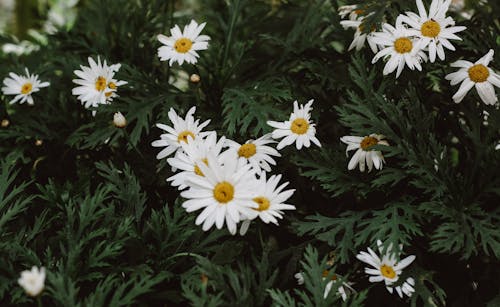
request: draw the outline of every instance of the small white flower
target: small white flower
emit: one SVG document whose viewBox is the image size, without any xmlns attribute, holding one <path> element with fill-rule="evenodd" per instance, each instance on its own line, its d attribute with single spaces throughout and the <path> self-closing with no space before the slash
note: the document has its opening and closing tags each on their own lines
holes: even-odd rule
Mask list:
<svg viewBox="0 0 500 307">
<path fill-rule="evenodd" d="M 188 212 L 192 212 L 204 208 L 195 221 L 196 225 L 203 224 L 202 228 L 205 232 L 215 224 L 219 230 L 226 224 L 231 234 L 235 234 L 237 230 L 237 224 L 244 218 L 254 218 L 257 214 L 256 208 L 258 208 L 257 203 L 253 201 L 256 182 L 255 174 L 251 169 L 250 164 L 240 165 L 236 156 L 226 156 L 220 165 L 216 157 L 209 153 L 207 157 L 208 164 L 201 160 L 196 161 L 197 164 L 204 176 L 192 175 L 186 180 L 189 190 L 181 192 L 181 196 L 187 199 L 181 206 Z"/>
<path fill-rule="evenodd" d="M 373 36 L 373 32 L 375 28 L 371 29 L 370 33 L 364 33 L 364 24 L 363 17 L 358 18 L 360 19 L 354 20 L 349 20 L 341 21 L 340 23 L 345 29 L 352 28 L 356 29 L 354 34 L 354 38 L 348 49 L 349 51 L 355 48 L 358 51 L 362 49 L 365 44 L 365 41 L 367 41 L 369 46 L 374 53 L 378 53 L 378 48 L 376 43 L 372 41 Z"/>
<path fill-rule="evenodd" d="M 182 151 L 178 151 L 175 157 L 166 159 L 171 167 L 181 171 L 166 180 L 170 182 L 172 186 L 177 186 L 180 190 L 187 189 L 186 180 L 192 175 L 204 176 L 196 162 L 200 160 L 207 164 L 208 164 L 208 158 L 209 153 L 215 157 L 220 163 L 220 155 L 226 140 L 223 136 L 218 142 L 217 139 L 217 135 L 215 131 L 211 131 L 205 138 L 199 137 L 193 140 L 190 135 L 188 142 L 181 142 Z"/>
<path fill-rule="evenodd" d="M 303 285 L 304 283 L 304 277 L 302 272 L 299 272 L 294 275 L 295 279 L 296 278 L 298 286 L 299 285 Z"/>
<path fill-rule="evenodd" d="M 395 282 L 398 281 L 399 277 L 404 269 L 414 261 L 416 257 L 411 255 L 399 261 L 399 253 L 392 253 L 392 244 L 383 252 L 382 243 L 379 239 L 377 243 L 381 257 L 377 256 L 369 247 L 367 252 L 362 251 L 355 257 L 358 259 L 372 266 L 372 268 L 365 268 L 365 273 L 370 275 L 369 280 L 371 282 L 380 282 L 384 280 L 386 287 L 392 287 Z M 390 289 L 387 290 L 392 293 Z"/>
<path fill-rule="evenodd" d="M 345 6 L 340 6 L 338 9 L 339 16 L 343 19 L 348 15 L 349 15 L 349 20 L 355 20 L 357 19 L 359 15 L 363 14 L 363 10 L 359 9 L 357 9 L 357 5 L 343 5 Z"/>
<path fill-rule="evenodd" d="M 127 84 L 127 81 L 119 81 L 113 78 L 115 74 L 121 67 L 120 63 L 108 66 L 105 60 L 102 64 L 99 56 L 97 63 L 90 56 L 88 59 L 89 67 L 80 65 L 81 70 L 75 70 L 73 73 L 82 79 L 74 79 L 73 82 L 79 86 L 72 89 L 72 94 L 76 96 L 86 108 L 97 107 L 101 104 L 108 104 L 113 98 L 118 96 L 116 93 L 119 86 Z M 95 111 L 92 112 L 95 116 Z"/>
<path fill-rule="evenodd" d="M 342 282 L 342 285 L 339 286 L 337 292 L 342 298 L 344 302 L 345 301 L 347 300 L 348 291 L 351 292 L 355 292 L 355 290 L 351 287 L 349 283 L 345 282 Z M 336 279 L 332 279 L 332 280 L 328 282 L 325 288 L 324 294 L 324 298 L 326 299 L 332 287 L 337 281 Z"/>
<path fill-rule="evenodd" d="M 271 169 L 271 165 L 276 165 L 276 161 L 272 158 L 273 156 L 280 157 L 281 155 L 277 150 L 267 145 L 276 142 L 271 139 L 271 134 L 267 134 L 255 140 L 249 140 L 244 144 L 240 145 L 240 144 L 232 140 L 227 140 L 226 144 L 229 148 L 229 150 L 225 152 L 228 153 L 232 151 L 236 152 L 240 160 L 247 162 L 252 166 L 256 173 L 260 173 L 262 169 L 270 173 Z"/>
<path fill-rule="evenodd" d="M 158 55 L 161 61 L 165 61 L 169 60 L 169 64 L 171 67 L 176 60 L 181 65 L 185 62 L 192 64 L 196 63 L 199 56 L 197 51 L 208 49 L 208 42 L 211 38 L 206 35 L 199 35 L 207 23 L 203 23 L 199 25 L 193 20 L 191 20 L 190 24 L 185 26 L 182 33 L 178 25 L 175 25 L 170 31 L 172 36 L 168 37 L 162 34 L 158 35 L 158 40 L 165 45 L 158 49 Z"/>
<path fill-rule="evenodd" d="M 39 269 L 34 265 L 31 270 L 32 271 L 26 270 L 21 272 L 21 276 L 18 280 L 19 285 L 23 288 L 28 295 L 34 297 L 38 296 L 44 289 L 46 273 L 44 266 Z"/>
<path fill-rule="evenodd" d="M 294 110 L 289 120 L 284 122 L 268 121 L 267 124 L 277 129 L 272 132 L 272 137 L 275 139 L 283 138 L 276 147 L 279 150 L 295 142 L 296 143 L 296 147 L 299 151 L 303 146 L 309 148 L 311 141 L 321 148 L 319 140 L 315 137 L 316 129 L 310 118 L 310 112 L 312 109 L 312 104 L 314 100 L 309 100 L 307 104 L 298 106 L 297 101 L 294 101 Z"/>
<path fill-rule="evenodd" d="M 161 135 L 159 140 L 152 142 L 152 146 L 157 147 L 166 147 L 157 154 L 157 159 L 161 159 L 181 149 L 181 142 L 188 143 L 189 139 L 195 139 L 199 137 L 203 137 L 207 135 L 207 132 L 201 132 L 201 130 L 209 124 L 210 120 L 208 120 L 200 124 L 199 120 L 195 120 L 193 116 L 197 108 L 193 106 L 187 113 L 185 119 L 179 117 L 173 108 L 170 109 L 168 115 L 173 127 L 162 124 L 156 124 L 157 127 L 168 132 Z"/>
<path fill-rule="evenodd" d="M 48 82 L 42 82 L 38 79 L 38 75 L 30 74 L 27 68 L 25 70 L 26 74 L 25 76 L 14 74 L 16 73 L 9 73 L 10 78 L 8 77 L 3 80 L 4 87 L 2 89 L 3 95 L 17 95 L 9 102 L 12 104 L 19 101 L 20 105 L 27 101 L 28 105 L 33 105 L 34 101 L 32 97 L 32 93 L 38 92 L 40 88 L 47 87 L 51 84 Z"/>
<path fill-rule="evenodd" d="M 393 289 L 396 289 L 396 291 L 400 297 L 401 298 L 403 298 L 403 294 L 409 297 L 411 297 L 415 290 L 414 289 L 415 281 L 412 277 L 408 277 L 402 284 L 395 287 L 394 288 L 390 286 L 386 286 L 387 290 L 392 294 L 393 293 Z"/>
<path fill-rule="evenodd" d="M 389 145 L 387 141 L 383 140 L 384 136 L 376 134 L 371 134 L 368 136 L 363 137 L 353 136 L 346 136 L 339 138 L 342 142 L 348 145 L 346 149 L 346 155 L 348 155 L 348 151 L 357 149 L 357 150 L 351 159 L 348 165 L 348 170 L 353 170 L 359 163 L 359 170 L 364 173 L 366 163 L 369 172 L 372 170 L 373 166 L 377 169 L 382 169 L 384 161 L 383 155 L 380 151 L 370 150 L 370 147 L 377 145 Z"/>
<path fill-rule="evenodd" d="M 271 223 L 278 225 L 278 221 L 277 218 L 282 219 L 283 217 L 283 210 L 296 210 L 295 206 L 285 203 L 293 194 L 295 190 L 294 189 L 288 190 L 283 190 L 290 182 L 286 182 L 278 186 L 282 176 L 280 175 L 273 175 L 266 181 L 266 173 L 262 172 L 254 190 L 254 196 L 252 200 L 259 206 L 253 210 L 257 211 L 257 215 L 254 215 L 243 221 L 240 231 L 240 235 L 244 235 L 247 231 L 251 220 L 258 217 L 266 224 Z"/>
<path fill-rule="evenodd" d="M 126 127 L 127 123 L 126 119 L 121 112 L 116 112 L 118 113 L 114 113 L 113 119 L 113 123 L 115 127 L 120 128 Z"/>
<path fill-rule="evenodd" d="M 385 23 L 382 27 L 383 32 L 377 32 L 373 33 L 372 41 L 380 46 L 381 50 L 373 58 L 372 63 L 376 62 L 381 58 L 389 57 L 383 71 L 383 75 L 387 75 L 397 70 L 396 77 L 397 79 L 400 75 L 405 65 L 406 64 L 411 70 L 418 69 L 420 72 L 422 68 L 420 63 L 427 58 L 420 45 L 420 39 L 413 38 L 413 32 L 402 25 L 398 25 L 395 27 L 389 24 Z"/>
<path fill-rule="evenodd" d="M 465 26 L 454 26 L 455 22 L 451 17 L 445 17 L 452 0 L 433 0 L 430 7 L 428 15 L 423 4 L 422 0 L 416 0 L 419 15 L 412 12 L 408 12 L 404 15 L 398 16 L 396 24 L 403 23 L 408 24 L 415 33 L 421 39 L 421 43 L 420 47 L 423 49 L 428 47 L 430 62 L 434 62 L 437 54 L 441 61 L 445 59 L 444 47 L 450 50 L 454 51 L 455 47 L 451 44 L 449 40 L 462 40 L 455 33 L 465 30 Z"/>
<path fill-rule="evenodd" d="M 453 97 L 453 100 L 457 103 L 461 102 L 465 96 L 472 87 L 475 87 L 482 101 L 488 105 L 494 105 L 498 100 L 496 95 L 494 86 L 500 87 L 500 75 L 487 66 L 493 60 L 494 52 L 491 48 L 487 54 L 474 63 L 468 61 L 462 60 L 457 61 L 451 64 L 452 67 L 458 67 L 459 71 L 448 74 L 445 78 L 450 81 L 451 85 L 455 85 L 462 82 L 458 90 Z"/>
</svg>

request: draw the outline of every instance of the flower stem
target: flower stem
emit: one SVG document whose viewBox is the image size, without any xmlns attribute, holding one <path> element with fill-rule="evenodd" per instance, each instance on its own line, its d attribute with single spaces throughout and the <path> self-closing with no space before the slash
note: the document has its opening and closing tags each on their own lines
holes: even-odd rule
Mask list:
<svg viewBox="0 0 500 307">
<path fill-rule="evenodd" d="M 240 0 L 235 0 L 232 6 L 233 6 L 229 28 L 225 46 L 224 50 L 224 54 L 222 66 L 223 70 L 225 68 L 230 47 L 233 33 L 233 30 L 237 19 L 240 8 Z"/>
</svg>

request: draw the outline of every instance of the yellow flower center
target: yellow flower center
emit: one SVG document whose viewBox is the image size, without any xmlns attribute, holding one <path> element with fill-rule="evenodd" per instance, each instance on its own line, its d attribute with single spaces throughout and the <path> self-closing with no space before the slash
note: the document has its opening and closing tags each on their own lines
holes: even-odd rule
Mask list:
<svg viewBox="0 0 500 307">
<path fill-rule="evenodd" d="M 378 140 L 375 137 L 367 136 L 360 142 L 360 146 L 363 150 L 367 151 L 368 148 L 374 145 L 376 145 L 378 144 Z"/>
<path fill-rule="evenodd" d="M 186 143 L 188 143 L 188 136 L 190 136 L 194 139 L 195 139 L 195 135 L 190 131 L 188 130 L 186 130 L 180 133 L 179 132 L 178 139 L 179 144 L 182 141 Z"/>
<path fill-rule="evenodd" d="M 322 277 L 325 278 L 329 275 L 329 270 L 324 270 L 322 274 Z M 337 281 L 337 276 L 334 274 L 331 278 L 331 280 L 335 281 L 336 279 Z"/>
<path fill-rule="evenodd" d="M 270 206 L 270 202 L 266 197 L 261 196 L 253 198 L 253 201 L 257 203 L 259 206 L 260 207 L 253 209 L 259 211 L 263 211 L 267 210 Z"/>
<path fill-rule="evenodd" d="M 22 86 L 21 91 L 22 94 L 29 94 L 32 90 L 32 84 L 28 82 L 29 83 L 26 83 Z"/>
<path fill-rule="evenodd" d="M 364 13 L 364 10 L 360 9 L 358 9 L 354 11 L 355 14 L 360 15 Z"/>
<path fill-rule="evenodd" d="M 381 266 L 380 270 L 382 275 L 387 278 L 392 279 L 396 277 L 396 273 L 392 267 L 384 264 L 384 265 Z"/>
<path fill-rule="evenodd" d="M 434 38 L 438 36 L 441 30 L 440 24 L 431 19 L 431 20 L 424 22 L 421 27 L 421 32 L 423 36 Z"/>
<path fill-rule="evenodd" d="M 192 42 L 190 39 L 186 38 L 181 38 L 177 40 L 174 45 L 175 50 L 180 53 L 186 53 L 190 50 L 192 46 Z"/>
<path fill-rule="evenodd" d="M 411 51 L 413 46 L 411 40 L 405 37 L 401 37 L 401 38 L 396 39 L 394 43 L 394 48 L 397 52 L 402 54 L 407 53 Z"/>
<path fill-rule="evenodd" d="M 308 131 L 309 125 L 308 121 L 303 118 L 296 118 L 291 124 L 291 131 L 296 134 L 304 134 Z"/>
<path fill-rule="evenodd" d="M 204 175 L 197 164 L 195 164 L 194 171 L 198 176 L 200 176 L 204 177 Z M 209 159 L 205 158 L 201 160 L 205 163 L 205 165 L 209 166 L 208 165 L 208 160 Z"/>
<path fill-rule="evenodd" d="M 485 82 L 489 76 L 490 74 L 487 67 L 481 64 L 477 64 L 472 66 L 468 69 L 469 78 L 474 82 L 478 83 Z"/>
<path fill-rule="evenodd" d="M 108 87 L 111 89 L 116 89 L 117 87 L 115 83 L 111 82 L 109 84 L 108 82 Z"/>
<path fill-rule="evenodd" d="M 226 181 L 222 181 L 215 186 L 213 190 L 213 195 L 216 200 L 220 203 L 224 204 L 232 200 L 234 196 L 234 189 L 233 185 Z"/>
<path fill-rule="evenodd" d="M 241 145 L 239 149 L 238 150 L 238 155 L 241 157 L 249 158 L 256 154 L 256 145 L 252 143 L 246 143 L 248 144 Z"/>
<path fill-rule="evenodd" d="M 95 87 L 97 91 L 104 91 L 107 85 L 107 82 L 105 78 L 101 76 L 99 76 L 96 81 L 95 83 Z"/>
<path fill-rule="evenodd" d="M 365 28 L 365 24 L 363 23 L 361 23 L 358 28 L 359 28 L 360 33 L 361 32 L 364 32 Z M 370 32 L 374 32 L 376 29 L 376 28 L 373 24 L 370 28 Z"/>
</svg>

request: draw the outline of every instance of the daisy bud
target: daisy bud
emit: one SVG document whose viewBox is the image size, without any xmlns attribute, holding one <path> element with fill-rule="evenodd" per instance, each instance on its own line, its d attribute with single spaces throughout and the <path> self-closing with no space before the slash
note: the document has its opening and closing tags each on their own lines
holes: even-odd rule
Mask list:
<svg viewBox="0 0 500 307">
<path fill-rule="evenodd" d="M 127 124 L 126 118 L 125 118 L 121 112 L 119 112 L 114 114 L 113 121 L 114 126 L 118 128 L 124 128 Z"/>
<path fill-rule="evenodd" d="M 31 270 L 32 271 L 26 270 L 21 272 L 21 276 L 18 280 L 19 285 L 23 288 L 28 295 L 34 297 L 38 296 L 44 289 L 45 276 L 46 276 L 44 266 L 39 269 L 34 265 Z"/>
<path fill-rule="evenodd" d="M 8 127 L 10 125 L 10 121 L 7 119 L 3 119 L 1 122 L 1 127 L 4 128 Z"/>
<path fill-rule="evenodd" d="M 36 147 L 37 146 L 39 146 L 43 145 L 43 141 L 39 139 L 38 138 L 35 142 Z"/>
<path fill-rule="evenodd" d="M 201 280 L 202 285 L 205 286 L 207 285 L 208 281 L 208 276 L 206 274 L 202 273 L 200 278 Z"/>
<path fill-rule="evenodd" d="M 190 81 L 193 83 L 197 83 L 200 82 L 200 76 L 197 74 L 192 74 L 190 77 Z"/>
</svg>

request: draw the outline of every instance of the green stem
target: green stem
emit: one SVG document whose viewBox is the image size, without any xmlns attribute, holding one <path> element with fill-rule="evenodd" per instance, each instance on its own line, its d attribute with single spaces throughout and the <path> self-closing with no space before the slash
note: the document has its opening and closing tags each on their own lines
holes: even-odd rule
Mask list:
<svg viewBox="0 0 500 307">
<path fill-rule="evenodd" d="M 168 16 L 169 24 L 168 28 L 165 29 L 166 34 L 172 27 L 173 23 L 174 5 L 175 0 L 170 0 L 168 4 L 167 9 L 168 13 L 164 15 L 167 16 Z M 168 86 L 170 74 L 170 65 L 167 65 L 167 73 L 166 71 L 167 79 L 167 88 Z M 165 26 L 167 24 L 166 20 L 165 22 Z"/>
<path fill-rule="evenodd" d="M 226 42 L 224 50 L 224 55 L 223 59 L 222 68 L 223 70 L 225 68 L 228 56 L 232 38 L 234 26 L 236 22 L 240 8 L 240 0 L 235 0 L 233 6 L 233 7 L 230 24 L 229 26 L 228 35 L 226 39 Z"/>
<path fill-rule="evenodd" d="M 125 138 L 130 146 L 138 153 L 140 157 L 144 159 L 145 157 L 143 155 L 133 143 L 131 142 L 130 137 L 130 136 L 125 129 L 124 127 L 122 130 L 125 137 Z"/>
<path fill-rule="evenodd" d="M 37 302 L 37 306 L 39 307 L 42 307 L 42 304 L 40 296 L 37 296 L 37 300 L 36 298 Z"/>
<path fill-rule="evenodd" d="M 186 256 L 190 256 L 201 259 L 203 258 L 202 256 L 194 253 L 186 252 L 182 252 L 173 255 L 167 258 L 167 260 L 179 257 Z"/>
</svg>

